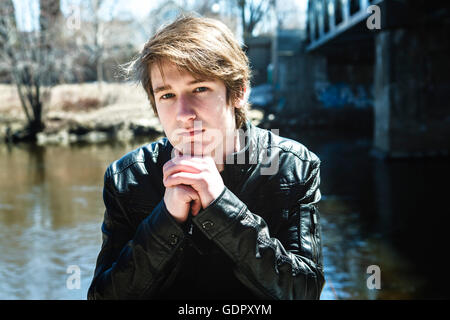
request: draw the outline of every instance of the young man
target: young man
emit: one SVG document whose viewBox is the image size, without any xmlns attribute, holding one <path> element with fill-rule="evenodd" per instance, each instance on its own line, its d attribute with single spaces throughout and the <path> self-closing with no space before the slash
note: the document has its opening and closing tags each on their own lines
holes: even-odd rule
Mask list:
<svg viewBox="0 0 450 320">
<path fill-rule="evenodd" d="M 98 259 L 94 277 L 88 293 L 90 299 L 318 299 L 324 284 L 319 218 L 316 205 L 320 198 L 319 159 L 301 144 L 256 127 L 245 119 L 250 75 L 247 57 L 228 28 L 220 22 L 206 18 L 182 17 L 158 32 L 151 38 L 132 65 L 132 69 L 139 77 L 167 137 L 131 152 L 109 166 L 104 178 L 104 200 L 106 208 L 102 229 L 103 243 Z"/>
</svg>

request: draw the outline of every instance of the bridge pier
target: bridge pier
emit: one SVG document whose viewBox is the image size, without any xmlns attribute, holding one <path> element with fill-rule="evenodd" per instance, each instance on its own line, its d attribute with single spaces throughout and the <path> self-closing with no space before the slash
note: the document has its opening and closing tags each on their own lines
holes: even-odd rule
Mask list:
<svg viewBox="0 0 450 320">
<path fill-rule="evenodd" d="M 436 26 L 422 26 L 414 28 L 398 28 L 383 30 L 375 35 L 375 65 L 374 88 L 375 103 L 374 118 L 374 154 L 390 158 L 414 157 L 442 155 L 448 155 L 450 144 L 450 111 L 449 104 L 450 82 L 450 49 L 447 29 Z"/>
<path fill-rule="evenodd" d="M 412 1 L 377 0 L 309 0 L 308 13 L 308 53 L 314 52 L 343 61 L 347 58 L 355 65 L 361 61 L 373 65 L 374 105 L 373 154 L 386 158 L 420 157 L 441 155 L 448 156 L 450 151 L 450 71 L 450 11 L 447 6 L 443 6 L 441 1 L 418 0 Z M 369 5 L 378 6 L 379 27 L 374 30 L 368 27 Z"/>
</svg>

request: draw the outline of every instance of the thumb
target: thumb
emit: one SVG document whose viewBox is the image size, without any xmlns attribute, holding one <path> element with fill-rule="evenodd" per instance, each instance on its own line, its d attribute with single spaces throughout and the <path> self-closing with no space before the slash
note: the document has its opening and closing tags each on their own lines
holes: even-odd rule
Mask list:
<svg viewBox="0 0 450 320">
<path fill-rule="evenodd" d="M 191 201 L 191 212 L 193 216 L 196 216 L 199 212 L 201 208 L 202 207 L 201 202 L 199 198 L 196 199 Z"/>
</svg>

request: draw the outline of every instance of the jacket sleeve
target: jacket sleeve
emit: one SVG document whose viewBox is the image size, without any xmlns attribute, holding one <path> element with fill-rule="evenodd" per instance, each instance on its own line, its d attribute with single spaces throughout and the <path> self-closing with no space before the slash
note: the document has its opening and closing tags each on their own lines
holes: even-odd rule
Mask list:
<svg viewBox="0 0 450 320">
<path fill-rule="evenodd" d="M 255 213 L 250 212 L 245 204 L 232 192 L 226 186 L 220 196 L 209 206 L 192 220 L 206 236 L 217 244 L 235 263 L 235 273 L 242 283 L 262 299 L 278 299 L 282 300 L 303 299 L 319 299 L 324 283 L 322 263 L 320 233 L 316 203 L 321 199 L 319 190 L 320 178 L 319 170 L 320 160 L 311 165 L 312 169 L 305 180 L 306 192 L 298 195 L 295 206 L 276 235 L 270 233 L 268 226 L 262 217 Z M 281 212 L 274 212 L 271 214 L 281 214 Z"/>
<path fill-rule="evenodd" d="M 127 219 L 126 213 L 115 191 L 108 169 L 105 174 L 105 180 L 103 192 L 103 196 L 106 209 L 102 226 L 102 233 L 103 241 L 101 250 L 98 257 L 93 279 L 88 292 L 88 299 L 135 299 L 152 297 L 158 289 L 163 285 L 171 271 L 178 249 L 185 240 L 185 232 L 172 217 L 168 212 L 162 200 L 140 224 L 136 230 L 133 229 Z"/>
</svg>

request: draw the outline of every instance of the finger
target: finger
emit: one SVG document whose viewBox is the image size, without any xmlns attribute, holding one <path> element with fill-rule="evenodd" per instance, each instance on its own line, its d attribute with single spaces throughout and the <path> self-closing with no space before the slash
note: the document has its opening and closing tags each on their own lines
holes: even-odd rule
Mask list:
<svg viewBox="0 0 450 320">
<path fill-rule="evenodd" d="M 197 192 L 201 183 L 202 183 L 203 179 L 201 175 L 197 173 L 182 172 L 178 172 L 176 173 L 171 175 L 167 177 L 164 181 L 164 185 L 166 188 L 181 184 L 189 185 L 193 187 Z"/>
<path fill-rule="evenodd" d="M 187 203 L 191 203 L 193 201 L 199 200 L 200 198 L 196 190 L 194 190 L 191 186 L 182 184 L 181 185 L 177 185 L 176 187 L 181 189 L 185 192 L 181 195 L 180 201 L 183 201 Z"/>
<path fill-rule="evenodd" d="M 165 163 L 164 164 L 162 168 L 164 173 L 168 168 L 177 164 L 178 164 L 179 158 L 175 157 L 171 159 Z"/>
<path fill-rule="evenodd" d="M 190 198 L 190 209 L 192 216 L 196 216 L 200 210 L 201 210 L 202 206 L 199 195 L 191 186 L 185 185 L 179 185 L 178 187 L 183 189 L 185 192 L 188 198 Z"/>
<path fill-rule="evenodd" d="M 207 170 L 209 166 L 208 165 L 208 160 L 204 159 L 193 158 L 188 156 L 183 156 L 179 158 L 175 158 L 166 162 L 163 167 L 163 172 L 166 176 L 165 172 L 169 170 L 171 168 L 178 165 L 189 166 L 196 169 L 200 171 Z"/>
<path fill-rule="evenodd" d="M 163 181 L 164 181 L 171 175 L 178 172 L 200 173 L 204 171 L 208 171 L 208 166 L 203 163 L 197 163 L 186 159 L 182 159 L 182 160 L 173 161 L 169 163 L 166 163 L 163 168 Z"/>
<path fill-rule="evenodd" d="M 200 199 L 197 199 L 192 201 L 191 210 L 191 214 L 194 216 L 196 216 L 199 212 L 202 206 L 201 207 L 201 203 Z"/>
<path fill-rule="evenodd" d="M 196 157 L 185 155 L 180 155 L 182 156 L 172 158 L 163 165 L 163 170 L 168 167 L 172 165 L 176 165 L 177 164 L 190 162 L 193 164 L 195 163 L 200 164 L 204 164 L 208 163 L 208 159 L 200 157 Z"/>
<path fill-rule="evenodd" d="M 166 166 L 170 165 L 176 159 L 182 156 L 182 153 L 176 148 L 174 146 L 171 152 L 171 156 L 170 160 L 167 161 L 163 166 L 163 170 L 164 170 Z"/>
<path fill-rule="evenodd" d="M 180 164 L 172 164 L 167 166 L 163 171 L 163 180 L 164 180 L 171 175 L 180 172 L 198 173 L 202 172 L 202 170 L 191 165 L 184 163 Z"/>
<path fill-rule="evenodd" d="M 174 148 L 174 153 L 175 157 L 181 157 L 183 155 L 180 150 L 179 150 L 176 148 Z"/>
<path fill-rule="evenodd" d="M 186 165 L 195 167 L 200 169 L 202 168 L 206 168 L 207 161 L 199 161 L 198 159 L 188 158 L 184 156 L 179 158 L 175 158 L 169 161 L 164 164 L 163 169 L 164 170 L 172 166 L 179 165 Z"/>
<path fill-rule="evenodd" d="M 183 155 L 182 156 L 175 158 L 171 159 L 170 162 L 174 164 L 187 163 L 198 164 L 205 164 L 207 163 L 206 159 L 197 156 Z"/>
</svg>

